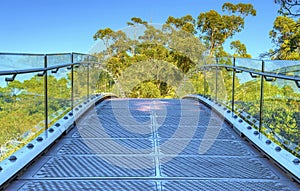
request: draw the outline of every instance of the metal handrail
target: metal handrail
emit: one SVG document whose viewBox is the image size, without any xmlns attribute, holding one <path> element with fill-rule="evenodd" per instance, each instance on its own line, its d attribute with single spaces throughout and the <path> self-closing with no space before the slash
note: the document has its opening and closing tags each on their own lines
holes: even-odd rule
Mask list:
<svg viewBox="0 0 300 191">
<path fill-rule="evenodd" d="M 214 67 L 218 67 L 217 68 L 221 67 L 233 69 L 237 71 L 241 71 L 250 73 L 255 74 L 262 76 L 270 77 L 275 78 L 289 80 L 296 81 L 300 81 L 300 77 L 294 76 L 289 76 L 280 74 L 276 74 L 268 72 L 263 72 L 255 70 L 248 69 L 243 67 L 235 66 L 225 65 L 215 64 L 212 64 L 208 65 L 204 65 L 198 68 Z"/>
<path fill-rule="evenodd" d="M 294 76 L 289 76 L 280 74 L 276 74 L 268 72 L 265 72 L 249 69 L 243 67 L 226 65 L 218 64 L 210 64 L 208 65 L 204 65 L 199 67 L 199 69 L 212 68 L 217 68 L 221 67 L 241 72 L 248 72 L 253 78 L 257 77 L 256 75 L 262 76 L 264 77 L 266 81 L 272 81 L 272 79 L 279 79 L 290 80 L 295 82 L 298 88 L 300 88 L 300 77 Z"/>
</svg>

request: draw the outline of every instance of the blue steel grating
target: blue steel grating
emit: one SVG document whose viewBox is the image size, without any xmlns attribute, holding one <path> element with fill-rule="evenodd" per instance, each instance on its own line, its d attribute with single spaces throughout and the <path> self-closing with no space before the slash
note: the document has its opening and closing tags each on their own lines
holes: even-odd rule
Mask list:
<svg viewBox="0 0 300 191">
<path fill-rule="evenodd" d="M 155 169 L 153 168 L 145 168 L 141 165 L 145 164 L 149 164 L 149 167 L 154 167 L 154 161 L 152 157 L 140 156 L 94 156 L 96 155 L 90 156 L 76 156 L 70 155 L 68 156 L 60 156 L 54 157 L 47 161 L 42 167 L 34 176 L 34 178 L 72 178 L 76 177 L 78 178 L 87 177 L 91 178 L 96 177 L 151 177 L 155 176 Z M 131 166 L 127 166 L 126 163 L 130 161 Z M 120 167 L 118 165 L 119 163 Z"/>
<path fill-rule="evenodd" d="M 200 155 L 222 156 L 255 156 L 259 155 L 255 152 L 251 151 L 251 149 L 242 142 L 241 141 L 219 140 L 221 139 L 213 140 L 208 140 L 199 139 L 195 140 L 191 140 L 188 145 L 184 148 L 184 150 L 180 152 L 180 155 L 197 155 L 202 154 Z M 162 154 L 168 155 L 177 154 L 178 150 L 177 148 L 181 146 L 185 140 L 179 139 L 173 139 L 171 140 L 167 139 L 165 140 L 163 139 L 159 141 L 162 146 L 160 150 Z M 200 145 L 206 145 L 204 144 L 213 145 L 204 153 L 200 153 L 199 151 L 200 149 Z M 172 143 L 167 146 L 163 145 L 163 143 L 167 141 Z"/>
<path fill-rule="evenodd" d="M 162 183 L 163 187 L 162 191 L 230 191 L 256 191 L 254 190 L 261 191 L 272 191 L 270 190 L 277 191 L 290 191 L 290 190 L 289 186 L 283 184 L 275 181 L 260 181 L 238 180 L 240 181 L 232 180 L 208 180 L 187 180 L 183 181 L 165 181 Z"/>
<path fill-rule="evenodd" d="M 187 177 L 210 178 L 231 178 L 266 179 L 280 179 L 272 171 L 263 164 L 259 158 L 247 157 L 212 157 L 192 156 L 180 157 L 181 156 L 173 158 L 169 161 L 169 157 L 163 157 L 159 160 L 162 162 L 168 161 L 161 165 L 161 171 L 163 177 Z"/>
<path fill-rule="evenodd" d="M 159 191 L 212 190 L 299 190 L 299 186 L 294 184 L 244 141 L 233 132 L 232 128 L 207 107 L 194 100 L 186 102 L 186 107 L 182 107 L 179 100 L 160 100 L 165 106 L 157 106 L 158 100 L 142 99 L 127 100 L 106 100 L 96 106 L 95 110 L 89 110 L 84 117 L 77 121 L 77 127 L 55 144 L 40 160 L 35 163 L 21 176 L 9 186 L 8 190 L 125 190 L 155 190 Z M 200 148 L 204 143 L 204 149 L 211 144 L 207 151 L 199 154 Z M 124 111 L 129 103 L 129 111 Z M 177 132 L 179 124 L 181 124 L 181 130 Z M 199 117 L 199 121 L 192 120 Z M 196 124 L 196 128 L 192 127 Z"/>
<path fill-rule="evenodd" d="M 85 139 L 79 138 L 81 139 L 70 139 L 56 145 L 46 154 L 49 155 L 67 155 L 90 154 L 113 154 L 117 155 L 124 154 L 149 154 L 153 152 L 153 142 L 149 139 L 99 139 L 91 138 Z M 115 147 L 115 143 L 121 146 L 122 147 Z"/>
<path fill-rule="evenodd" d="M 75 180 L 69 180 L 41 181 L 35 180 L 30 182 L 26 182 L 18 188 L 13 191 L 123 191 L 134 190 L 153 191 L 157 190 L 156 182 L 152 181 L 139 181 L 125 180 L 121 181 L 113 180 L 106 181 L 92 180 L 85 181 Z"/>
</svg>

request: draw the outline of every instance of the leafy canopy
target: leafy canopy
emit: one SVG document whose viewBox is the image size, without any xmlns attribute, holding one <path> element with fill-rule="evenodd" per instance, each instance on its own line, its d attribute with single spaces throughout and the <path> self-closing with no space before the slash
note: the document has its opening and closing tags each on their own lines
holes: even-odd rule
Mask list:
<svg viewBox="0 0 300 191">
<path fill-rule="evenodd" d="M 300 15 L 300 0 L 274 0 L 275 3 L 280 5 L 280 9 L 277 11 L 281 14 L 286 16 L 299 17 Z"/>
<path fill-rule="evenodd" d="M 219 50 L 227 39 L 233 36 L 244 28 L 244 18 L 249 15 L 256 16 L 256 11 L 251 4 L 244 4 L 240 3 L 235 5 L 230 3 L 225 3 L 222 7 L 223 12 L 227 11 L 229 15 L 222 15 L 214 10 L 210 10 L 209 12 L 201 13 L 198 17 L 197 23 L 197 27 L 200 33 L 200 39 L 202 39 L 204 43 L 208 46 L 211 57 L 215 51 Z"/>
<path fill-rule="evenodd" d="M 275 19 L 273 28 L 270 32 L 269 35 L 272 41 L 275 46 L 275 49 L 270 51 L 270 54 L 272 59 L 287 60 L 299 60 L 300 58 L 300 26 L 299 28 L 300 23 L 300 19 L 299 18 L 296 22 L 294 19 L 284 16 L 279 16 Z"/>
</svg>

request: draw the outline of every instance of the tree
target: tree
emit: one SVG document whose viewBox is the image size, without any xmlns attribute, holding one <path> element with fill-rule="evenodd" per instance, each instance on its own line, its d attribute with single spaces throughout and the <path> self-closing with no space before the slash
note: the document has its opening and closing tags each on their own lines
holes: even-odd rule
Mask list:
<svg viewBox="0 0 300 191">
<path fill-rule="evenodd" d="M 131 94 L 132 97 L 145 98 L 156 98 L 161 96 L 160 89 L 158 89 L 156 85 L 153 82 L 149 81 L 148 82 L 144 82 L 138 85 Z"/>
<path fill-rule="evenodd" d="M 147 25 L 146 28 L 145 32 L 144 30 L 144 35 L 140 36 L 139 37 L 140 41 L 141 40 L 143 41 L 139 44 L 144 44 L 161 45 L 165 45 L 166 41 L 166 37 L 163 32 L 162 30 L 158 29 L 151 25 Z"/>
<path fill-rule="evenodd" d="M 111 49 L 113 53 L 117 55 L 117 56 L 121 56 L 123 52 L 130 51 L 130 49 L 133 54 L 134 52 L 135 51 L 131 49 L 132 42 L 123 31 L 119 30 L 115 32 L 112 32 L 111 35 L 111 39 L 113 42 L 110 46 Z"/>
<path fill-rule="evenodd" d="M 114 32 L 113 30 L 109 28 L 104 28 L 106 29 L 101 29 L 96 32 L 93 37 L 94 40 L 101 39 L 106 47 L 107 51 L 109 48 L 109 41 L 112 37 L 112 33 Z"/>
<path fill-rule="evenodd" d="M 230 44 L 230 48 L 234 50 L 235 51 L 233 55 L 234 57 L 247 58 L 251 58 L 251 55 L 247 53 L 247 50 L 245 44 L 241 43 L 238 39 L 237 41 L 232 41 Z"/>
<path fill-rule="evenodd" d="M 213 10 L 204 13 L 200 13 L 198 17 L 197 23 L 197 27 L 201 34 L 200 39 L 202 39 L 209 49 L 209 55 L 212 56 L 214 52 L 220 48 L 224 43 L 227 39 L 233 36 L 244 28 L 244 18 L 249 15 L 256 16 L 256 11 L 251 4 L 244 4 L 240 3 L 236 5 L 229 3 L 225 3 L 222 7 L 222 12 L 228 11 L 229 15 L 221 15 L 217 12 Z"/>
<path fill-rule="evenodd" d="M 168 47 L 174 55 L 179 56 L 181 56 L 176 58 L 180 58 L 186 57 L 184 60 L 188 62 L 187 64 L 188 68 L 180 68 L 183 69 L 181 70 L 186 72 L 191 69 L 192 65 L 193 66 L 201 60 L 203 59 L 203 55 L 202 53 L 206 50 L 204 45 L 199 40 L 196 36 L 190 33 L 183 30 L 177 30 L 179 31 L 174 30 L 170 35 L 167 35 L 168 39 Z"/>
<path fill-rule="evenodd" d="M 11 95 L 14 96 L 15 96 L 21 92 L 23 88 L 22 85 L 23 84 L 19 81 L 15 80 L 11 82 L 8 84 L 8 87 L 11 91 Z"/>
<path fill-rule="evenodd" d="M 136 44 L 138 44 L 137 39 L 137 26 L 145 25 L 143 26 L 148 27 L 148 22 L 144 21 L 140 18 L 136 17 L 132 17 L 131 20 L 133 22 L 127 22 L 127 25 L 130 26 L 134 27 L 134 38 L 132 42 L 133 44 L 133 46 L 131 46 L 132 51 L 131 52 L 132 55 L 136 54 L 135 53 Z"/>
<path fill-rule="evenodd" d="M 300 15 L 300 0 L 274 0 L 276 4 L 278 4 L 280 5 L 280 9 L 277 11 L 281 14 L 286 16 L 299 17 Z"/>
<path fill-rule="evenodd" d="M 243 19 L 250 14 L 250 15 L 255 16 L 256 16 L 256 11 L 253 6 L 252 4 L 246 4 L 240 3 L 235 5 L 231 3 L 224 3 L 222 7 L 222 11 L 228 11 L 230 15 L 231 14 L 236 14 L 234 13 L 240 14 L 239 16 L 243 18 Z"/>
<path fill-rule="evenodd" d="M 195 26 L 195 22 L 196 22 L 194 18 L 190 15 L 187 15 L 180 18 L 176 18 L 172 16 L 169 16 L 166 22 L 167 25 L 171 25 L 175 26 L 176 29 L 179 29 L 185 31 L 189 33 L 194 34 L 196 33 Z"/>
<path fill-rule="evenodd" d="M 127 22 L 127 25 L 131 26 L 135 26 L 139 24 L 147 26 L 146 25 L 149 23 L 145 21 L 144 21 L 140 18 L 136 17 L 132 17 L 131 20 L 133 22 Z"/>
<path fill-rule="evenodd" d="M 269 55 L 270 55 L 272 59 L 276 59 L 283 60 L 281 59 L 290 60 L 299 60 L 300 58 L 300 29 L 298 26 L 300 23 L 300 18 L 297 22 L 291 18 L 284 16 L 279 16 L 275 19 L 273 29 L 271 30 L 269 34 L 271 39 L 272 39 L 272 43 L 277 47 L 275 49 L 270 51 Z"/>
</svg>

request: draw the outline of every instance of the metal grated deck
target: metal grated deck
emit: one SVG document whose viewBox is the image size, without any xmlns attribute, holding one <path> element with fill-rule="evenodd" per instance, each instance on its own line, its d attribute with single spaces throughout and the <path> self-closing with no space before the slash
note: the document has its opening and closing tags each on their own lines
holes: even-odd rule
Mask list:
<svg viewBox="0 0 300 191">
<path fill-rule="evenodd" d="M 227 123 L 206 106 L 194 100 L 187 100 L 127 99 L 104 100 L 85 114 L 86 116 L 77 121 L 77 126 L 60 140 L 44 155 L 8 186 L 7 190 L 40 190 L 44 191 L 63 190 L 103 190 L 107 191 L 120 190 L 156 190 L 160 191 L 211 190 L 299 190 L 300 186 L 289 179 L 279 170 L 245 141 L 240 138 Z"/>
</svg>

